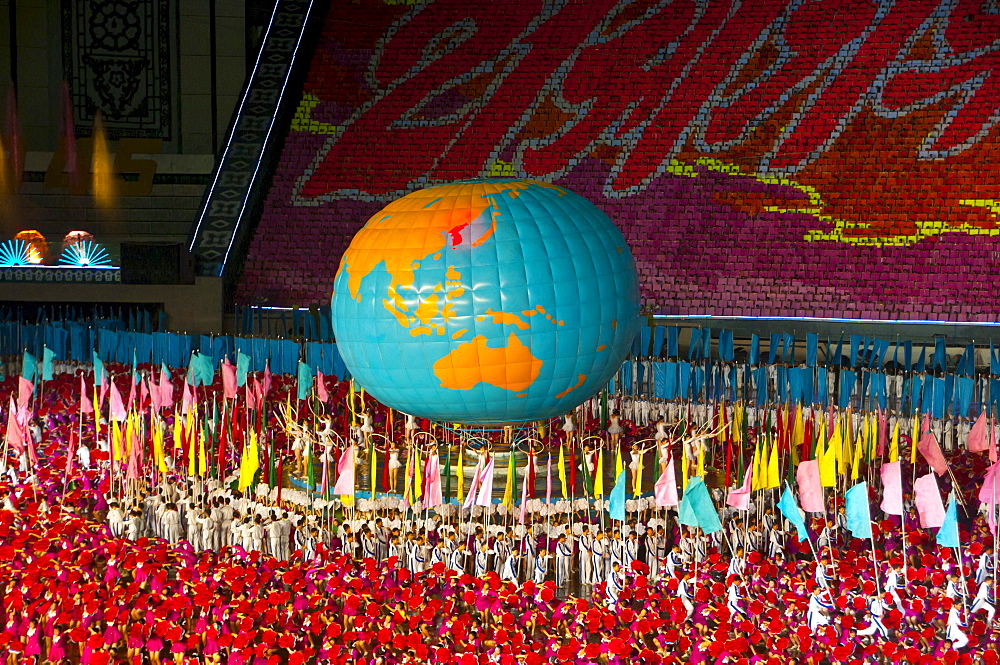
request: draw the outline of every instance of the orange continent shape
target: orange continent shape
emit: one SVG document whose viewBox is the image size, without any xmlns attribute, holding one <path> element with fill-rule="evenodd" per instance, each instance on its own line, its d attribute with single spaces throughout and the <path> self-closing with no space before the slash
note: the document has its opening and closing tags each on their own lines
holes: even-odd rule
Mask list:
<svg viewBox="0 0 1000 665">
<path fill-rule="evenodd" d="M 518 392 L 528 389 L 538 377 L 543 362 L 531 354 L 530 349 L 512 332 L 505 346 L 497 348 L 488 347 L 486 336 L 480 335 L 458 346 L 451 352 L 434 363 L 433 369 L 442 387 L 459 391 L 468 390 L 482 382 L 503 389 Z"/>
</svg>

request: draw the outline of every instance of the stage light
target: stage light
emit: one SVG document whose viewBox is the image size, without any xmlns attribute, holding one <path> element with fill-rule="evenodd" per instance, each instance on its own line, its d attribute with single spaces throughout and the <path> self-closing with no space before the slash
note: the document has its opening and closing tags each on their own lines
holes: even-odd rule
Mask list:
<svg viewBox="0 0 1000 665">
<path fill-rule="evenodd" d="M 72 267 L 111 267 L 111 263 L 109 253 L 103 246 L 90 240 L 84 240 L 70 245 L 63 250 L 59 262 L 61 266 Z"/>
<path fill-rule="evenodd" d="M 43 234 L 36 230 L 23 230 L 15 235 L 14 239 L 23 241 L 27 245 L 28 259 L 28 263 L 32 265 L 39 265 L 43 263 L 48 253 L 48 243 Z"/>
</svg>

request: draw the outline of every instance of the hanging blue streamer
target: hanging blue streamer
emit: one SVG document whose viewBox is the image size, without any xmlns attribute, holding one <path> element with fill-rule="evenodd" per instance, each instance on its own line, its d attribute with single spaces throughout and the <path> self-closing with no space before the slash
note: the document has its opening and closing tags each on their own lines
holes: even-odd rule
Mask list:
<svg viewBox="0 0 1000 665">
<path fill-rule="evenodd" d="M 806 364 L 810 367 L 816 367 L 818 360 L 818 335 L 815 333 L 807 333 L 806 338 Z"/>
</svg>

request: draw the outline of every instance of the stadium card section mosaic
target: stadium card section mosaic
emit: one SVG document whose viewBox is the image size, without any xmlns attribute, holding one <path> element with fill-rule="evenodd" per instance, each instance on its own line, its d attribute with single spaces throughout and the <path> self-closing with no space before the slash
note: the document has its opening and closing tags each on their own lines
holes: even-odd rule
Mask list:
<svg viewBox="0 0 1000 665">
<path fill-rule="evenodd" d="M 1000 313 L 991 285 L 1000 250 L 997 125 L 1000 114 L 1000 14 L 991 2 L 902 0 L 877 2 L 637 1 L 470 3 L 461 0 L 440 0 L 413 5 L 394 2 L 333 3 L 247 261 L 238 296 L 243 302 L 298 306 L 327 300 L 341 255 L 364 222 L 393 198 L 428 185 L 471 177 L 521 176 L 561 185 L 593 201 L 617 223 L 635 255 L 644 305 L 661 314 L 807 316 L 990 321 Z"/>
</svg>

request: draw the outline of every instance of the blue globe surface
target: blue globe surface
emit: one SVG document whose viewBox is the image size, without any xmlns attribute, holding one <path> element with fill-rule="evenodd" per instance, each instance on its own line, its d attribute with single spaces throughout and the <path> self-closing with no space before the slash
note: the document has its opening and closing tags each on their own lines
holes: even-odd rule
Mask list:
<svg viewBox="0 0 1000 665">
<path fill-rule="evenodd" d="M 372 217 L 354 237 L 337 271 L 332 299 L 332 321 L 338 349 L 355 380 L 378 400 L 397 410 L 438 421 L 462 423 L 510 423 L 545 419 L 566 413 L 606 386 L 628 353 L 638 325 L 639 291 L 633 258 L 621 233 L 606 215 L 586 199 L 563 188 L 536 181 L 511 179 L 482 179 L 429 187 L 398 198 Z"/>
</svg>

